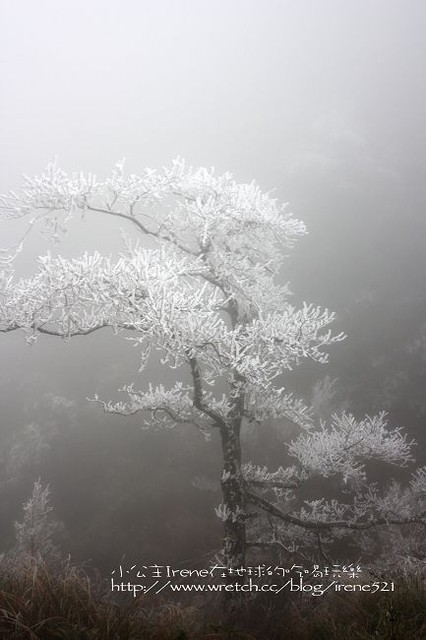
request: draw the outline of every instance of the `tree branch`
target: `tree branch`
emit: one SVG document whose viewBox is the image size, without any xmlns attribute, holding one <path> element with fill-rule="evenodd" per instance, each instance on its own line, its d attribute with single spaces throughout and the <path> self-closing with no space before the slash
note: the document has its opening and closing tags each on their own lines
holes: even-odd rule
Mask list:
<svg viewBox="0 0 426 640">
<path fill-rule="evenodd" d="M 194 392 L 193 397 L 193 403 L 196 408 L 208 416 L 221 428 L 226 428 L 227 424 L 226 422 L 219 413 L 215 411 L 204 402 L 204 395 L 202 387 L 202 382 L 201 373 L 198 361 L 196 357 L 191 355 L 187 352 L 188 359 L 190 366 Z"/>
<path fill-rule="evenodd" d="M 108 327 L 112 328 L 112 325 L 105 323 L 87 329 L 82 329 L 74 330 L 71 332 L 62 332 L 56 329 L 33 325 L 23 327 L 19 325 L 15 325 L 3 328 L 0 328 L 0 331 L 5 333 L 20 330 L 31 329 L 41 334 L 64 338 L 71 338 L 77 336 L 83 336 L 88 335 L 97 331 Z M 119 328 L 127 331 L 135 330 L 135 325 L 124 325 Z"/>
<path fill-rule="evenodd" d="M 161 236 L 159 231 L 151 231 L 139 220 L 137 218 L 125 213 L 117 211 L 102 208 L 94 207 L 88 204 L 85 209 L 95 212 L 118 217 L 125 219 L 133 224 L 141 231 L 145 234 L 159 239 L 163 238 L 186 253 L 198 257 L 199 253 L 182 244 L 177 240 L 169 235 L 170 236 Z"/>
<path fill-rule="evenodd" d="M 286 513 L 267 500 L 256 494 L 247 490 L 246 495 L 248 501 L 281 520 L 287 523 L 299 526 L 303 528 L 315 531 L 337 528 L 355 530 L 366 530 L 383 525 L 393 525 L 420 524 L 426 527 L 426 522 L 423 518 L 426 516 L 425 512 L 416 517 L 397 520 L 392 520 L 384 518 L 380 518 L 366 523 L 342 521 L 326 522 L 307 520 L 303 520 L 290 514 Z"/>
<path fill-rule="evenodd" d="M 286 483 L 282 481 L 265 480 L 247 479 L 246 482 L 251 485 L 258 487 L 284 489 L 297 489 L 302 486 L 302 482 Z"/>
</svg>

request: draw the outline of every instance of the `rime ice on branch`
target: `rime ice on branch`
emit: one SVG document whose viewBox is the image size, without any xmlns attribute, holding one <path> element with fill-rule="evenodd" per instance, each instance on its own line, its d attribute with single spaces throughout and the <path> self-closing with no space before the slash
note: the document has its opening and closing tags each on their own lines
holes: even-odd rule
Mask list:
<svg viewBox="0 0 426 640">
<path fill-rule="evenodd" d="M 322 363 L 327 361 L 326 347 L 344 338 L 329 332 L 334 313 L 306 304 L 298 310 L 290 304 L 288 287 L 276 283 L 285 254 L 306 231 L 304 225 L 255 184 L 237 184 L 230 174 L 216 176 L 213 170 L 191 169 L 179 158 L 167 169 L 126 176 L 120 162 L 109 178 L 101 182 L 93 174 L 67 174 L 51 162 L 39 177 L 25 178 L 22 193 L 3 196 L 0 201 L 3 218 L 10 219 L 32 216 L 28 229 L 40 228 L 58 241 L 75 215 L 115 217 L 139 235 L 141 240 L 126 242 L 121 256 L 114 260 L 96 253 L 72 259 L 48 255 L 39 258 L 37 271 L 33 278 L 16 280 L 13 274 L 13 261 L 21 247 L 19 242 L 10 253 L 2 253 L 0 289 L 0 330 L 6 332 L 22 329 L 30 343 L 41 333 L 68 339 L 110 327 L 116 334 L 122 331 L 141 349 L 141 370 L 156 350 L 163 365 L 184 371 L 170 390 L 161 385 L 136 391 L 132 384 L 122 388 L 127 398 L 118 404 L 94 398 L 109 413 L 150 415 L 149 423 L 172 426 L 185 421 L 207 433 L 216 428 L 220 433 L 223 455 L 222 489 L 223 501 L 216 511 L 224 522 L 224 556 L 229 566 L 244 565 L 247 544 L 289 544 L 289 537 L 301 538 L 301 531 L 337 528 L 360 526 L 389 517 L 376 496 L 360 497 L 359 491 L 365 481 L 365 460 L 373 459 L 402 465 L 410 459 L 409 446 L 400 431 L 388 429 L 383 415 L 358 422 L 350 415 L 336 416 L 329 425 L 316 426 L 309 408 L 280 386 L 279 377 L 307 358 Z M 262 422 L 270 418 L 290 420 L 301 427 L 301 434 L 288 447 L 298 464 L 273 472 L 250 465 L 242 466 L 240 432 L 243 421 Z M 297 506 L 295 491 L 313 475 L 338 475 L 357 492 L 354 504 L 320 500 Z M 260 531 L 259 538 L 246 539 L 249 503 L 273 520 L 272 530 Z M 155 249 L 142 248 L 144 236 L 158 243 Z M 424 479 L 417 475 L 416 486 Z"/>
</svg>

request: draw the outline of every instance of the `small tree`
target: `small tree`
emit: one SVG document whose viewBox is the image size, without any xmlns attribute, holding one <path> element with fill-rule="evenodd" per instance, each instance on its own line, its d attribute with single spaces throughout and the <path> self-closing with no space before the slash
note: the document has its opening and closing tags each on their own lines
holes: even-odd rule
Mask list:
<svg viewBox="0 0 426 640">
<path fill-rule="evenodd" d="M 187 168 L 180 159 L 167 169 L 126 176 L 120 163 L 105 182 L 83 173 L 68 175 L 51 162 L 38 178 L 25 178 L 22 193 L 2 197 L 1 208 L 5 219 L 34 215 L 29 227 L 40 225 L 57 241 L 74 215 L 116 217 L 140 236 L 155 242 L 157 248 L 143 248 L 139 241 L 125 240 L 125 251 L 116 261 L 96 253 L 72 259 L 48 255 L 38 258 L 38 271 L 33 278 L 16 280 L 11 267 L 18 250 L 4 253 L 0 303 L 0 326 L 3 333 L 23 329 L 30 344 L 41 333 L 68 339 L 108 328 L 125 336 L 141 347 L 141 371 L 156 350 L 163 365 L 177 371 L 178 381 L 171 387 L 149 385 L 140 391 L 131 384 L 123 388 L 127 400 L 116 403 L 93 398 L 108 413 L 126 415 L 149 412 L 148 424 L 166 426 L 189 422 L 206 435 L 217 430 L 222 443 L 223 465 L 221 484 L 223 499 L 216 511 L 224 524 L 224 558 L 229 568 L 245 565 L 247 547 L 275 545 L 291 551 L 314 544 L 322 548 L 321 534 L 363 531 L 382 523 L 422 522 L 425 474 L 418 472 L 410 496 L 384 497 L 366 483 L 366 465 L 370 460 L 405 465 L 410 459 L 410 444 L 399 429 L 388 429 L 384 414 L 359 421 L 347 413 L 317 425 L 309 408 L 282 387 L 283 375 L 306 358 L 323 364 L 328 360 L 324 348 L 343 339 L 342 334 L 332 336 L 329 327 L 335 315 L 306 303 L 299 310 L 290 304 L 288 287 L 278 283 L 284 255 L 305 232 L 305 226 L 254 184 L 237 184 L 229 173 L 218 177 L 211 170 Z M 241 461 L 241 429 L 244 421 L 259 423 L 269 419 L 289 420 L 301 430 L 288 447 L 295 463 L 272 472 Z M 352 491 L 352 501 L 320 498 L 309 501 L 296 501 L 297 489 L 317 476 L 341 478 L 338 486 Z M 269 524 L 247 526 L 266 513 Z"/>
<path fill-rule="evenodd" d="M 53 537 L 59 528 L 59 523 L 53 520 L 51 513 L 53 508 L 50 504 L 50 491 L 49 486 L 43 486 L 39 478 L 33 485 L 33 491 L 31 497 L 23 505 L 24 516 L 22 522 L 15 522 L 16 541 L 13 552 L 18 559 L 27 557 L 36 561 L 41 560 L 48 562 L 53 559 L 57 560 L 59 557 L 59 552 L 53 541 Z"/>
</svg>

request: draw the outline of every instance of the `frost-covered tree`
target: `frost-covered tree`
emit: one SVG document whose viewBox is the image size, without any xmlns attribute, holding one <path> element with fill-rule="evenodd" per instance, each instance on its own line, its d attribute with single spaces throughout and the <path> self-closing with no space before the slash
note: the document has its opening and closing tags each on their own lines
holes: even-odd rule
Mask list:
<svg viewBox="0 0 426 640">
<path fill-rule="evenodd" d="M 324 364 L 327 360 L 326 348 L 344 337 L 332 334 L 329 327 L 334 317 L 328 310 L 305 304 L 300 309 L 292 306 L 280 272 L 285 254 L 305 232 L 305 226 L 255 184 L 237 184 L 229 173 L 218 177 L 212 170 L 189 168 L 179 159 L 161 171 L 146 170 L 139 175 L 125 175 L 120 163 L 108 179 L 101 181 L 91 174 L 67 174 L 51 162 L 39 177 L 25 179 L 21 194 L 11 193 L 0 200 L 4 219 L 30 217 L 29 229 L 40 226 L 57 241 L 75 215 L 116 217 L 140 238 L 125 241 L 122 255 L 114 259 L 95 253 L 69 259 L 48 254 L 38 259 L 38 270 L 32 278 L 18 279 L 13 274 L 13 262 L 22 244 L 2 254 L 0 305 L 0 331 L 7 332 L 22 329 L 29 344 L 41 333 L 69 339 L 109 328 L 134 342 L 141 352 L 140 371 L 158 354 L 161 364 L 176 371 L 176 384 L 168 388 L 162 385 L 136 389 L 131 383 L 123 389 L 126 398 L 120 403 L 93 398 L 108 413 L 127 415 L 140 413 L 150 425 L 170 427 L 189 422 L 207 436 L 216 431 L 222 442 L 223 468 L 221 477 L 222 501 L 215 511 L 224 524 L 224 558 L 230 568 L 245 565 L 247 546 L 277 545 L 288 550 L 323 542 L 321 536 L 365 530 L 382 523 L 422 522 L 426 487 L 424 472 L 416 474 L 410 495 L 383 494 L 367 483 L 366 471 L 370 460 L 403 465 L 411 459 L 410 444 L 400 429 L 388 428 L 384 414 L 359 420 L 345 413 L 325 422 L 316 420 L 311 410 L 282 386 L 283 376 L 305 358 Z M 272 471 L 242 461 L 241 430 L 244 422 L 262 423 L 270 419 L 289 420 L 299 427 L 299 434 L 289 443 L 288 452 L 295 464 Z M 297 499 L 299 489 L 317 477 L 335 478 L 334 486 L 343 488 L 338 498 Z M 262 514 L 266 514 L 268 526 L 263 525 Z"/>
<path fill-rule="evenodd" d="M 50 503 L 50 490 L 49 486 L 43 486 L 39 478 L 34 484 L 31 497 L 24 503 L 23 508 L 24 515 L 22 522 L 15 522 L 16 542 L 14 550 L 15 555 L 21 558 L 25 556 L 35 559 L 42 559 L 46 561 L 53 559 L 58 559 L 59 555 L 58 550 L 53 541 L 53 537 L 59 528 L 59 523 L 52 519 L 51 513 L 53 509 Z"/>
</svg>

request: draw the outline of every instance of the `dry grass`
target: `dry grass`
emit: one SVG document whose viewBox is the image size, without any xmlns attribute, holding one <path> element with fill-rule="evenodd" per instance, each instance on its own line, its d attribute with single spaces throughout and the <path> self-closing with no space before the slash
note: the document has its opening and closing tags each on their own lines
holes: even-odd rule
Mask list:
<svg viewBox="0 0 426 640">
<path fill-rule="evenodd" d="M 179 632 L 182 639 L 192 634 L 190 609 L 168 605 L 160 605 L 154 609 L 140 598 L 132 600 L 130 604 L 120 606 L 113 602 L 101 580 L 95 577 L 91 579 L 83 568 L 64 563 L 58 571 L 53 571 L 41 561 L 27 561 L 18 566 L 9 565 L 0 572 L 0 637 L 16 640 L 66 640 L 134 640 L 142 638 L 149 640 L 177 640 Z"/>
<path fill-rule="evenodd" d="M 298 640 L 340 640 L 344 638 L 348 640 L 418 640 L 426 638 L 426 586 L 424 580 L 417 575 L 395 575 L 395 591 L 376 593 L 332 593 L 327 597 L 318 599 L 312 607 L 313 602 L 299 602 L 298 607 L 293 607 L 288 622 L 290 628 L 294 629 L 294 635 L 281 637 L 293 637 Z"/>
<path fill-rule="evenodd" d="M 193 601 L 186 604 L 173 604 L 150 600 L 145 595 L 120 604 L 113 601 L 105 583 L 97 576 L 90 577 L 87 570 L 66 562 L 53 570 L 41 561 L 28 558 L 24 561 L 0 564 L 0 639 L 17 640 L 277 640 L 285 639 L 298 640 L 416 640 L 426 637 L 426 589 L 423 580 L 414 576 L 399 576 L 394 592 L 370 594 L 366 593 L 330 593 L 318 598 L 296 596 L 283 598 L 279 603 L 268 599 L 252 601 L 238 621 L 232 624 L 224 622 L 217 601 Z"/>
</svg>

